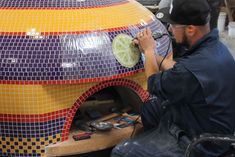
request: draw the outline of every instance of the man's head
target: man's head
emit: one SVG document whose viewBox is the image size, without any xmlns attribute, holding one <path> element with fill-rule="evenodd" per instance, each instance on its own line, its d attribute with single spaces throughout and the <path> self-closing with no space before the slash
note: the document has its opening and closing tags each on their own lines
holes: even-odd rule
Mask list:
<svg viewBox="0 0 235 157">
<path fill-rule="evenodd" d="M 173 0 L 172 4 L 171 2 L 171 7 L 167 8 L 160 9 L 157 13 L 156 16 L 160 21 L 171 24 L 169 29 L 173 34 L 175 38 L 177 43 L 182 44 L 184 44 L 190 46 L 192 45 L 199 39 L 210 31 L 208 27 L 209 27 L 208 23 L 210 19 L 210 8 L 208 3 L 207 0 Z"/>
<path fill-rule="evenodd" d="M 170 6 L 171 7 L 161 9 L 158 11 L 156 15 L 159 20 L 172 24 L 191 25 L 200 26 L 204 25 L 209 22 L 210 16 L 210 7 L 207 1 L 208 0 L 173 0 Z"/>
</svg>

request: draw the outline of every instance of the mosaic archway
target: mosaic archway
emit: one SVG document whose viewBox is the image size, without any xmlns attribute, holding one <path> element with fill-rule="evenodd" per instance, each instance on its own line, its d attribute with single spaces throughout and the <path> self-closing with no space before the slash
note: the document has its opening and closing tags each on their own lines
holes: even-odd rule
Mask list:
<svg viewBox="0 0 235 157">
<path fill-rule="evenodd" d="M 12 156 L 43 156 L 45 152 L 45 146 L 66 140 L 67 139 L 72 119 L 81 103 L 85 101 L 89 96 L 102 89 L 111 86 L 124 86 L 132 89 L 143 101 L 148 98 L 148 93 L 143 89 L 146 89 L 146 81 L 143 73 L 139 73 L 125 78 L 114 79 L 101 82 L 78 84 L 42 85 L 11 85 L 11 93 L 5 93 L 10 96 L 15 100 L 16 95 L 22 95 L 22 101 L 18 100 L 18 108 L 14 114 L 0 114 L 1 127 L 0 144 L 1 142 L 0 148 L 1 156 L 5 157 Z M 9 90 L 9 85 L 1 85 L 1 89 L 5 88 Z M 40 112 L 37 114 L 28 114 L 28 112 Z M 6 107 L 1 109 L 7 111 Z M 31 103 L 35 101 L 35 104 Z M 29 102 L 26 101 L 28 98 Z M 14 100 L 11 101 L 15 103 Z"/>
<path fill-rule="evenodd" d="M 72 107 L 68 112 L 68 116 L 67 116 L 63 129 L 62 136 L 62 141 L 67 140 L 68 138 L 70 127 L 75 114 L 82 103 L 86 101 L 86 99 L 94 94 L 99 91 L 105 88 L 115 86 L 122 86 L 127 87 L 135 92 L 140 98 L 143 102 L 149 97 L 148 92 L 145 90 L 138 84 L 137 83 L 130 80 L 124 79 L 117 79 L 115 80 L 102 82 L 99 84 L 91 88 L 79 97 Z"/>
</svg>

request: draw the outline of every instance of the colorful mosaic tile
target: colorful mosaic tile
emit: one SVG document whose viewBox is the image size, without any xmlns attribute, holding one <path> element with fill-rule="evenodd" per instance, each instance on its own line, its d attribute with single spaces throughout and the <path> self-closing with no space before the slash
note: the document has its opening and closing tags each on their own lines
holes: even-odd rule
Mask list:
<svg viewBox="0 0 235 157">
<path fill-rule="evenodd" d="M 18 81 L 43 81 L 48 80 L 52 81 L 57 80 L 77 80 L 91 78 L 107 77 L 109 76 L 116 75 L 133 71 L 143 69 L 143 62 L 140 60 L 136 66 L 132 68 L 126 68 L 119 64 L 117 62 L 112 52 L 112 41 L 119 33 L 124 33 L 134 37 L 141 28 L 135 27 L 130 27 L 124 30 L 105 32 L 98 32 L 91 34 L 80 34 L 76 35 L 72 34 L 49 36 L 45 39 L 35 40 L 28 36 L 0 36 L 0 41 L 1 43 L 0 48 L 2 49 L 0 57 L 2 71 L 1 80 Z M 159 40 L 157 50 L 163 56 L 168 45 L 167 36 L 166 36 Z M 161 28 L 161 24 L 153 20 L 148 26 L 154 31 L 158 31 L 157 28 Z M 12 46 L 13 42 L 15 46 Z"/>
<path fill-rule="evenodd" d="M 43 137 L 20 137 L 16 138 L 10 137 L 0 137 L 0 147 L 1 157 L 20 156 L 26 157 L 30 156 L 39 157 L 44 155 L 45 153 L 45 146 L 59 142 L 60 142 L 60 134 L 56 134 L 52 135 Z"/>
<path fill-rule="evenodd" d="M 6 8 L 22 8 L 20 9 L 27 8 L 37 9 L 46 8 L 63 8 L 61 9 L 70 8 L 77 8 L 96 7 L 100 7 L 110 5 L 116 5 L 121 3 L 128 2 L 127 0 L 114 0 L 116 1 L 104 0 L 100 1 L 90 0 L 89 1 L 83 0 L 70 1 L 66 0 L 57 0 L 53 1 L 43 0 L 22 0 L 14 1 L 2 0 L 0 3 L 1 7 Z"/>
<path fill-rule="evenodd" d="M 69 132 L 74 115 L 82 103 L 91 95 L 105 88 L 112 86 L 123 86 L 133 90 L 144 102 L 148 97 L 146 90 L 146 79 L 144 74 L 143 61 L 141 58 L 136 65 L 130 68 L 124 67 L 118 62 L 113 53 L 112 43 L 115 37 L 120 34 L 125 34 L 134 38 L 138 32 L 147 27 L 150 27 L 152 31 L 157 32 L 167 33 L 166 29 L 159 21 L 155 19 L 154 15 L 134 0 L 40 0 L 1 0 L 0 5 L 0 113 L 0 157 L 37 157 L 45 155 L 45 146 L 56 143 L 68 139 Z M 169 42 L 167 35 L 156 41 L 156 52 L 163 56 L 167 53 Z"/>
</svg>

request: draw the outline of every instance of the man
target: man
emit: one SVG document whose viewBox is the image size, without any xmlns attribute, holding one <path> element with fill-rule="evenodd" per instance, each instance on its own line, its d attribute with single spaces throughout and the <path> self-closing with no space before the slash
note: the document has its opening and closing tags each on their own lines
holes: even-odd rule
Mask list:
<svg viewBox="0 0 235 157">
<path fill-rule="evenodd" d="M 210 29 L 212 30 L 216 28 L 217 28 L 217 24 L 220 10 L 220 7 L 222 3 L 222 0 L 207 0 L 210 7 Z M 173 1 L 174 0 L 161 0 L 159 3 L 159 11 L 156 12 L 156 18 L 162 22 L 165 26 L 167 29 L 169 25 L 166 21 L 165 21 L 162 15 L 165 10 L 169 10 L 169 8 L 171 5 Z M 174 42 L 176 41 L 172 41 L 173 50 L 175 53 L 173 55 L 174 58 L 180 57 L 178 53 L 180 53 L 181 45 L 178 45 Z"/>
<path fill-rule="evenodd" d="M 155 46 L 155 42 L 152 37 L 151 31 L 147 29 L 137 35 L 135 42 L 142 49 L 145 56 L 145 72 L 148 79 L 148 90 L 151 95 L 155 95 L 155 97 L 143 105 L 141 117 L 146 131 L 144 134 L 134 139 L 129 140 L 115 147 L 112 152 L 112 157 L 183 157 L 186 148 L 193 138 L 204 133 L 233 134 L 235 129 L 235 61 L 228 50 L 219 40 L 217 29 L 210 31 L 209 21 L 210 8 L 206 0 L 174 0 L 169 11 L 164 14 L 164 18 L 170 24 L 170 30 L 174 36 L 177 43 L 183 45 L 184 49 L 182 49 L 181 56 L 174 61 L 170 59 L 165 59 L 160 68 L 159 66 L 163 58 L 154 54 Z M 227 145 L 212 143 L 205 143 L 197 145 L 192 155 L 195 157 L 217 157 L 229 149 Z"/>
</svg>

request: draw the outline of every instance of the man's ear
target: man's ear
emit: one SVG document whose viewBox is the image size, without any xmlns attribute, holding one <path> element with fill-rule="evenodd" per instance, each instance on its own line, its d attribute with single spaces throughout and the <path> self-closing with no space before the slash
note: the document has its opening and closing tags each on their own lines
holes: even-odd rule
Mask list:
<svg viewBox="0 0 235 157">
<path fill-rule="evenodd" d="M 192 37 L 196 35 L 197 31 L 197 30 L 196 26 L 190 25 L 189 24 L 186 28 L 186 32 L 188 36 L 188 37 Z"/>
</svg>

